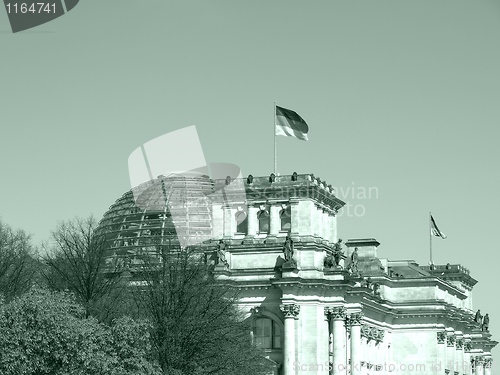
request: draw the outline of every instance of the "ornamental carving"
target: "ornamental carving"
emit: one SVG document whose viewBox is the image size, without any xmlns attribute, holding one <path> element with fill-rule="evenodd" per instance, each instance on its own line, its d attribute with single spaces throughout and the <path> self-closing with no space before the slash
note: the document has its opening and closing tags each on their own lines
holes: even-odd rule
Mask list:
<svg viewBox="0 0 500 375">
<path fill-rule="evenodd" d="M 475 359 L 474 360 L 475 364 L 480 366 L 484 364 L 484 362 L 485 362 L 483 357 L 477 356 L 473 358 Z"/>
<path fill-rule="evenodd" d="M 466 341 L 465 343 L 464 341 L 464 348 L 465 352 L 470 352 L 472 349 L 472 343 L 470 341 Z"/>
<path fill-rule="evenodd" d="M 437 336 L 438 344 L 444 344 L 446 340 L 446 332 L 444 331 L 439 331 L 441 332 L 437 332 Z"/>
<path fill-rule="evenodd" d="M 366 324 L 363 324 L 361 327 L 361 335 L 362 337 L 371 338 L 372 336 L 371 331 L 371 327 Z"/>
<path fill-rule="evenodd" d="M 491 359 L 493 358 L 486 358 L 484 362 L 485 366 L 485 367 L 490 368 L 491 368 L 493 360 Z"/>
<path fill-rule="evenodd" d="M 335 320 L 344 320 L 346 317 L 346 308 L 342 306 L 340 307 L 325 307 L 325 313 L 328 317 L 329 318 Z"/>
<path fill-rule="evenodd" d="M 385 331 L 380 329 L 378 334 L 379 340 L 379 341 L 383 341 L 385 336 Z"/>
<path fill-rule="evenodd" d="M 457 338 L 456 341 L 456 348 L 461 350 L 462 348 L 463 350 L 464 340 L 461 338 Z"/>
<path fill-rule="evenodd" d="M 350 325 L 361 325 L 361 321 L 363 317 L 363 313 L 361 312 L 356 312 L 358 313 L 353 313 L 349 315 L 349 321 Z"/>
<path fill-rule="evenodd" d="M 455 337 L 453 333 L 452 335 L 448 336 L 447 339 L 447 346 L 452 347 L 453 347 L 455 342 Z"/>
<path fill-rule="evenodd" d="M 293 317 L 293 318 L 297 317 L 300 311 L 300 306 L 296 304 L 285 304 L 287 305 L 282 305 L 281 304 L 280 309 L 283 313 L 286 319 L 287 318 Z"/>
<path fill-rule="evenodd" d="M 369 340 L 376 340 L 378 344 L 379 343 L 383 341 L 385 336 L 385 331 L 381 329 L 374 327 L 372 327 L 364 323 L 361 327 L 361 336 L 366 338 Z"/>
</svg>

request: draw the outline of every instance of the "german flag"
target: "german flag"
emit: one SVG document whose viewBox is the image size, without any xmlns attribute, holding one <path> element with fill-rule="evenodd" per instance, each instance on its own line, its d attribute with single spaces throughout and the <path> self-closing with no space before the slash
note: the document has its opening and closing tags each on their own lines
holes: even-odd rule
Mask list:
<svg viewBox="0 0 500 375">
<path fill-rule="evenodd" d="M 445 234 L 439 230 L 431 214 L 431 226 L 430 231 L 431 229 L 431 234 L 434 236 L 440 237 L 444 239 L 448 237 Z"/>
<path fill-rule="evenodd" d="M 275 128 L 276 126 L 275 134 L 278 135 L 295 137 L 302 140 L 307 141 L 308 139 L 307 135 L 309 128 L 305 121 L 295 112 L 291 110 L 276 106 L 276 121 Z"/>
</svg>

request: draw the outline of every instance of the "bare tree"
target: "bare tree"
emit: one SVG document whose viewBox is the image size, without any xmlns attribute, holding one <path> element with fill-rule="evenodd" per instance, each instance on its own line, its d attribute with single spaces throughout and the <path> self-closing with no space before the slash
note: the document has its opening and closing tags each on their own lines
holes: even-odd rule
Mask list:
<svg viewBox="0 0 500 375">
<path fill-rule="evenodd" d="M 48 247 L 46 253 L 42 258 L 46 266 L 43 272 L 45 278 L 50 287 L 56 289 L 67 289 L 74 293 L 85 309 L 87 317 L 91 315 L 95 316 L 102 320 L 106 320 L 112 313 L 120 296 L 120 279 L 115 272 L 104 272 L 110 270 L 106 262 L 107 254 L 107 242 L 104 234 L 98 232 L 98 222 L 91 216 L 85 220 L 79 218 L 61 223 L 52 234 L 52 242 Z"/>
<path fill-rule="evenodd" d="M 5 224 L 0 221 L 0 293 L 8 300 L 23 293 L 30 288 L 36 277 L 36 252 L 31 242 L 31 236 L 22 230 L 13 230 L 9 225 Z"/>
<path fill-rule="evenodd" d="M 234 374 L 258 374 L 265 370 L 267 362 L 261 352 L 251 343 L 249 326 L 243 319 L 236 307 L 238 296 L 237 290 L 229 286 L 220 283 L 212 277 L 199 251 L 188 250 L 173 250 L 168 247 L 158 246 L 157 257 L 151 255 L 143 257 L 143 270 L 140 277 L 141 282 L 137 282 L 134 293 L 139 305 L 139 311 L 153 323 L 151 335 L 158 362 L 164 374 L 178 373 L 183 374 L 225 375 Z"/>
</svg>

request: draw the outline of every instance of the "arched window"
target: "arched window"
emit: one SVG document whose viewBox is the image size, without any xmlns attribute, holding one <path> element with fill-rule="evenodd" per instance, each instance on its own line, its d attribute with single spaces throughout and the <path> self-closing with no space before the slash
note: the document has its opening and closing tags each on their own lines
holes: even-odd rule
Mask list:
<svg viewBox="0 0 500 375">
<path fill-rule="evenodd" d="M 257 347 L 264 349 L 281 349 L 281 330 L 279 326 L 276 322 L 269 318 L 263 317 L 256 319 L 255 324 L 255 343 Z"/>
<path fill-rule="evenodd" d="M 259 233 L 269 233 L 270 223 L 270 215 L 268 211 L 264 209 L 260 211 L 259 211 L 257 216 L 259 224 Z"/>
<path fill-rule="evenodd" d="M 241 210 L 240 212 L 240 210 L 236 212 L 235 217 L 237 225 L 237 233 L 242 233 L 246 234 L 248 225 L 247 214 L 245 211 Z"/>
<path fill-rule="evenodd" d="M 284 206 L 282 210 L 280 211 L 281 231 L 289 231 L 291 228 L 291 207 L 289 206 Z"/>
</svg>

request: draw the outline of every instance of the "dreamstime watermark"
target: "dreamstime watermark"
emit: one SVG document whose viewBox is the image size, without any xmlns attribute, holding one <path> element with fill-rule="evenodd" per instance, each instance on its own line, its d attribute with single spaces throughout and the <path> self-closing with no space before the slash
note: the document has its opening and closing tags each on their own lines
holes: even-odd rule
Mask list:
<svg viewBox="0 0 500 375">
<path fill-rule="evenodd" d="M 463 373 L 470 372 L 474 367 L 472 364 L 464 361 L 463 363 L 458 362 L 445 364 L 441 362 L 417 363 L 386 363 L 374 364 L 358 363 L 353 365 L 340 363 L 338 364 L 334 364 L 330 362 L 318 363 L 302 363 L 298 361 L 293 362 L 293 371 L 308 373 L 307 372 L 329 371 L 329 372 L 335 369 L 342 371 L 349 370 L 350 373 L 354 369 L 361 373 L 363 368 L 370 367 L 377 371 L 394 372 L 405 372 L 424 373 L 427 371 L 440 372 L 450 368 Z M 487 367 L 492 368 L 492 363 Z"/>
<path fill-rule="evenodd" d="M 5 7 L 13 33 L 29 29 L 51 21 L 65 14 L 74 8 L 79 2 L 79 0 L 4 0 Z"/>
</svg>

